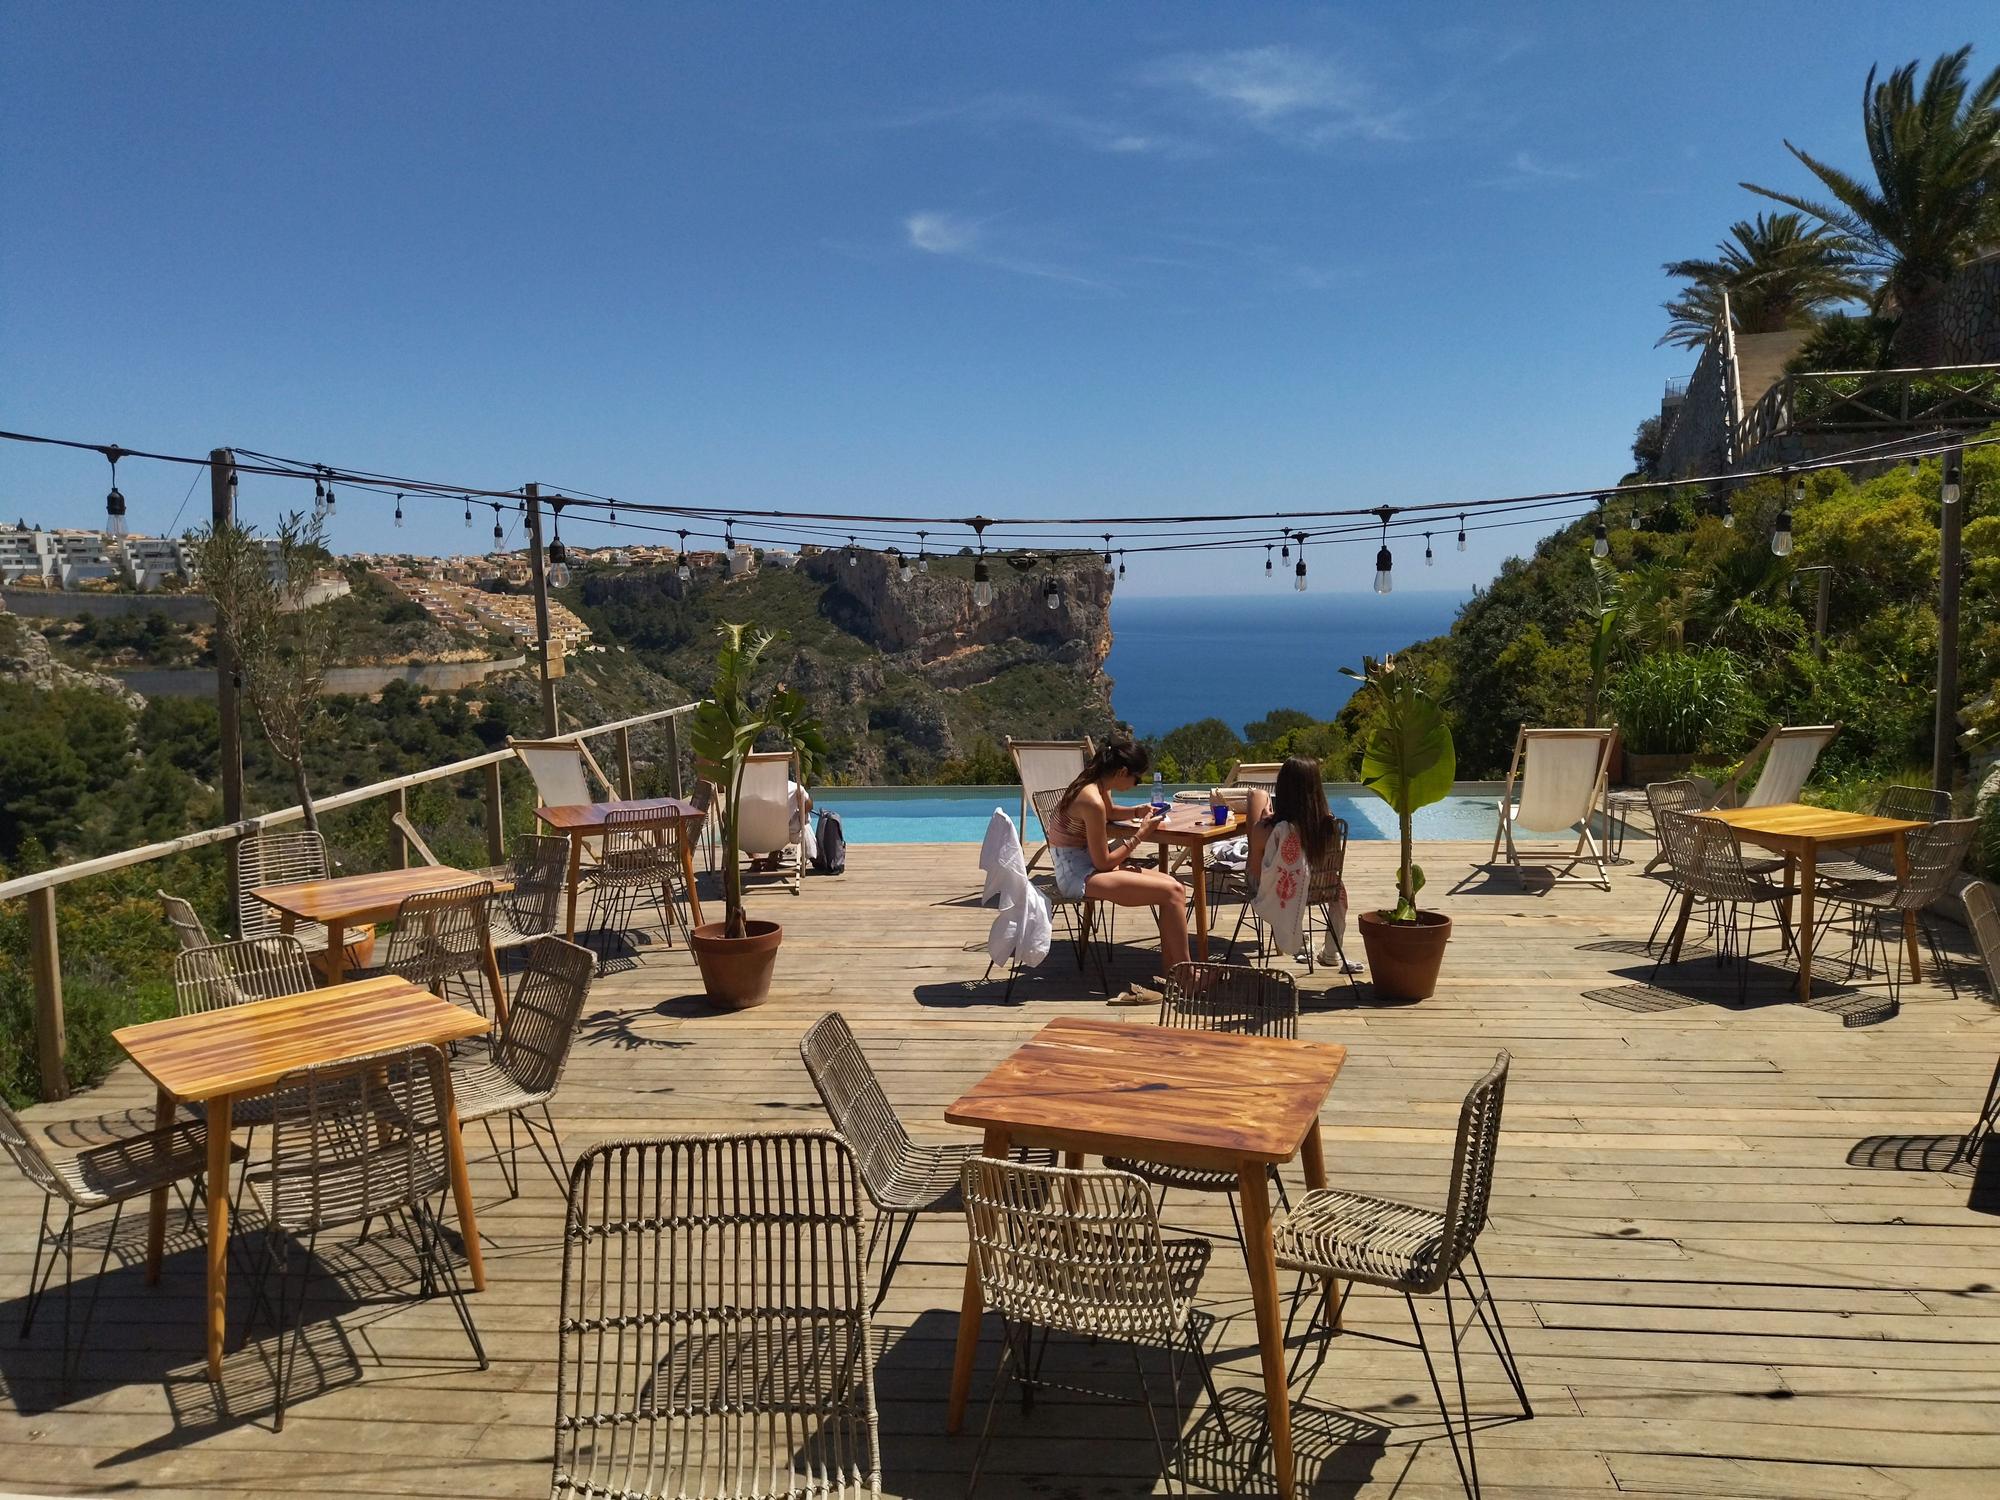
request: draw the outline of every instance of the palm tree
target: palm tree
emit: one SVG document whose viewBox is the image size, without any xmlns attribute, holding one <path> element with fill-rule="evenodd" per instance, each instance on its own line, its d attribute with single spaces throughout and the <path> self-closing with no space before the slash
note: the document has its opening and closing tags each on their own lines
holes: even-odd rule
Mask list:
<svg viewBox="0 0 2000 1500">
<path fill-rule="evenodd" d="M 1866 298 L 1870 287 L 1856 272 L 1856 252 L 1843 232 L 1827 226 L 1809 226 L 1801 213 L 1787 212 L 1734 223 L 1714 260 L 1686 259 L 1665 264 L 1666 274 L 1690 282 L 1680 294 L 1664 305 L 1672 321 L 1659 342 L 1690 349 L 1703 345 L 1719 326 L 1726 304 L 1737 332 L 1763 333 L 1810 325 L 1816 315 L 1834 305 Z"/>
<path fill-rule="evenodd" d="M 1875 303 L 1901 315 L 1894 352 L 1901 363 L 1932 363 L 1940 352 L 1934 318 L 1925 315 L 1947 280 L 2000 233 L 2000 68 L 1974 88 L 1966 76 L 1970 45 L 1935 60 L 1918 90 L 1914 60 L 1878 84 L 1871 68 L 1862 97 L 1864 130 L 1875 181 L 1872 185 L 1817 159 L 1787 141 L 1786 148 L 1820 180 L 1834 201 L 1821 203 L 1744 182 L 1750 190 L 1801 211 L 1855 243 L 1861 267 L 1879 279 Z"/>
</svg>

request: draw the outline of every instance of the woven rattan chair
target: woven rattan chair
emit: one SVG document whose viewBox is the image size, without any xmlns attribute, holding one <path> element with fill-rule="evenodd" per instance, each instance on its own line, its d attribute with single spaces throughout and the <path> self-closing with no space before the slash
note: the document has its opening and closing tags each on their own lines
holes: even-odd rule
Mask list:
<svg viewBox="0 0 2000 1500">
<path fill-rule="evenodd" d="M 1101 913 L 1097 902 L 1087 897 L 1069 897 L 1060 892 L 1052 876 L 1036 877 L 1036 886 L 1049 902 L 1052 912 L 1059 915 L 1076 960 L 1079 972 L 1087 972 L 1094 966 L 1099 987 L 1107 996 L 1111 993 L 1108 972 L 1108 935 L 1098 930 Z M 1062 792 L 1058 789 L 1034 792 L 1032 801 L 1044 835 L 1052 827 Z"/>
<path fill-rule="evenodd" d="M 280 830 L 248 835 L 239 840 L 235 851 L 238 935 L 245 938 L 277 934 L 282 930 L 279 913 L 254 897 L 254 891 L 261 887 L 330 878 L 330 867 L 323 835 L 309 830 Z M 294 933 L 311 953 L 323 952 L 328 938 L 324 927 L 317 923 L 298 923 Z M 347 942 L 357 942 L 359 929 L 348 929 Z"/>
<path fill-rule="evenodd" d="M 202 1124 L 178 1124 L 163 1134 L 150 1129 L 62 1158 L 51 1157 L 4 1101 L 0 1101 L 0 1146 L 42 1197 L 41 1218 L 24 1301 L 20 1337 L 28 1337 L 60 1257 L 64 1267 L 61 1383 L 66 1394 L 80 1361 L 126 1203 L 158 1189 L 200 1182 L 206 1169 L 207 1138 Z M 80 1325 L 73 1320 L 75 1225 L 79 1215 L 108 1206 L 114 1213 Z M 57 1208 L 63 1216 L 53 1235 L 49 1221 Z"/>
<path fill-rule="evenodd" d="M 1648 949 L 1654 945 L 1676 898 L 1686 893 L 1669 848 L 1669 839 L 1685 835 L 1685 825 L 1668 826 L 1664 816 L 1669 813 L 1693 813 L 1705 805 L 1708 791 L 1694 779 L 1648 783 L 1644 791 L 1658 842 L 1658 851 L 1647 867 L 1648 873 L 1657 865 L 1664 866 L 1665 872 L 1661 878 L 1666 887 L 1666 893 L 1647 941 Z M 1684 855 L 1681 864 L 1689 862 Z"/>
<path fill-rule="evenodd" d="M 1815 881 L 1824 884 L 1874 884 L 1895 879 L 1894 845 L 1887 841 L 1857 847 L 1848 858 L 1816 862 Z M 1889 786 L 1879 793 L 1870 811 L 1876 816 L 1914 822 L 1933 823 L 1951 817 L 1952 799 L 1948 791 L 1906 786 Z"/>
<path fill-rule="evenodd" d="M 1165 1027 L 1296 1039 L 1298 1032 L 1298 994 L 1294 976 L 1281 970 L 1191 961 L 1175 965 L 1168 978 L 1157 1022 Z M 1236 1173 L 1188 1168 L 1134 1159 L 1106 1157 L 1104 1167 L 1137 1176 L 1160 1190 L 1156 1208 L 1163 1213 L 1166 1194 L 1172 1188 L 1225 1195 L 1240 1242 L 1243 1233 L 1235 1200 L 1240 1185 Z M 1268 1172 L 1282 1202 L 1290 1203 L 1279 1168 L 1272 1164 Z"/>
<path fill-rule="evenodd" d="M 183 898 L 171 895 L 162 890 L 156 890 L 162 903 L 167 921 L 175 933 L 180 948 L 184 950 L 209 946 L 211 941 L 204 924 L 192 904 Z"/>
<path fill-rule="evenodd" d="M 1993 885 L 1985 881 L 1973 881 L 1964 889 L 1963 898 L 1969 926 L 1986 974 L 1990 994 L 2000 996 L 2000 904 Z M 2000 1123 L 2000 1061 L 1996 1065 L 1983 1102 L 1972 1129 L 1963 1139 L 1948 1166 L 1956 1166 L 1960 1161 L 1977 1160 Z"/>
<path fill-rule="evenodd" d="M 484 1060 L 456 1062 L 451 1075 L 460 1124 L 483 1123 L 513 1198 L 520 1194 L 517 1119 L 561 1190 L 568 1185 L 561 1144 L 548 1104 L 560 1082 L 596 966 L 587 949 L 549 935 L 529 946 L 509 1012 L 509 1023 Z M 506 1117 L 510 1145 L 503 1159 L 493 1128 L 494 1118 Z M 545 1131 L 549 1145 L 545 1148 L 540 1135 Z"/>
<path fill-rule="evenodd" d="M 600 966 L 610 960 L 613 942 L 635 923 L 641 908 L 650 904 L 660 912 L 662 937 L 671 946 L 673 929 L 677 924 L 686 935 L 688 924 L 680 887 L 684 879 L 672 828 L 660 825 L 658 813 L 644 809 L 613 809 L 606 814 L 601 857 L 591 872 L 593 892 L 590 923 L 598 941 Z"/>
<path fill-rule="evenodd" d="M 1202 1238 L 1163 1241 L 1147 1184 L 1128 1172 L 1044 1167 L 980 1157 L 962 1166 L 961 1183 L 972 1253 L 986 1308 L 1002 1319 L 1003 1343 L 967 1489 L 972 1495 L 991 1437 L 994 1410 L 1010 1375 L 1022 1384 L 1024 1408 L 1042 1385 L 1103 1397 L 1114 1393 L 1044 1380 L 1034 1338 L 1055 1333 L 1121 1341 L 1131 1345 L 1139 1386 L 1164 1473 L 1178 1470 L 1154 1410 L 1140 1349 L 1149 1344 L 1167 1349 L 1176 1441 L 1181 1431 L 1180 1382 L 1184 1358 L 1193 1358 L 1225 1435 L 1228 1424 L 1207 1367 L 1194 1300 L 1211 1248 Z"/>
<path fill-rule="evenodd" d="M 758 1134 L 609 1142 L 582 1155 L 571 1174 L 564 1243 L 551 1495 L 579 1500 L 689 1500 L 877 1496 L 882 1479 L 860 1229 L 862 1197 L 852 1153 L 832 1132 Z"/>
<path fill-rule="evenodd" d="M 1852 966 L 1875 969 L 1869 958 L 1871 948 L 1879 953 L 1889 989 L 1892 1008 L 1898 1006 L 1903 964 L 1903 917 L 1912 914 L 1927 942 L 1935 971 L 1946 979 L 1956 997 L 1956 979 L 1950 966 L 1946 964 L 1927 910 L 1961 868 L 1978 830 L 1978 818 L 1941 820 L 1907 833 L 1905 841 L 1907 875 L 1900 878 L 1893 874 L 1865 884 L 1858 882 L 1836 886 L 1824 894 L 1830 903 L 1846 908 L 1853 921 Z"/>
<path fill-rule="evenodd" d="M 215 1010 L 251 1001 L 311 992 L 315 987 L 313 972 L 304 946 L 294 935 L 275 935 L 186 949 L 174 956 L 172 975 L 178 1013 L 183 1016 Z"/>
<path fill-rule="evenodd" d="M 489 907 L 489 929 L 492 946 L 498 953 L 520 948 L 558 931 L 562 899 L 566 889 L 568 846 L 566 838 L 536 835 L 518 840 L 512 860 L 505 873 L 507 888 L 498 892 Z"/>
<path fill-rule="evenodd" d="M 473 977 L 458 987 L 471 997 L 472 1006 L 482 1015 L 488 1014 L 487 963 L 494 889 L 490 882 L 481 880 L 449 888 L 405 896 L 399 904 L 382 969 L 442 995 L 453 981 Z M 504 1025 L 506 1018 L 504 1013 L 496 1019 Z"/>
<path fill-rule="evenodd" d="M 1475 1245 L 1487 1219 L 1510 1057 L 1502 1050 L 1489 1071 L 1468 1092 L 1461 1107 L 1446 1202 L 1442 1211 L 1340 1190 L 1315 1189 L 1273 1227 L 1277 1266 L 1300 1272 L 1299 1295 L 1316 1281 L 1321 1292 L 1314 1328 L 1330 1334 L 1336 1325 L 1332 1286 L 1342 1280 L 1384 1287 L 1404 1295 L 1416 1337 L 1411 1341 L 1361 1334 L 1421 1350 L 1467 1495 L 1477 1498 L 1479 1483 L 1460 1349 L 1471 1323 L 1461 1330 L 1451 1284 L 1455 1278 L 1505 1371 L 1526 1418 L 1534 1414 Z M 1458 1422 L 1454 1425 L 1414 1298 L 1439 1292 L 1443 1295 L 1459 1403 Z M 1462 1267 L 1469 1259 L 1479 1282 L 1476 1292 Z"/>
<path fill-rule="evenodd" d="M 800 1057 L 835 1129 L 851 1148 L 874 1213 L 864 1263 L 872 1263 L 879 1244 L 887 1248 L 870 1312 L 881 1308 L 919 1215 L 959 1213 L 958 1187 L 961 1168 L 980 1154 L 975 1143 L 920 1143 L 911 1139 L 843 1015 L 828 1011 L 809 1030 L 800 1042 Z M 1015 1153 L 1025 1160 L 1051 1161 L 1049 1153 Z"/>
<path fill-rule="evenodd" d="M 1724 963 L 1734 953 L 1738 958 L 1738 1005 L 1747 1001 L 1748 970 L 1753 951 L 1758 906 L 1770 904 L 1787 953 L 1794 948 L 1787 908 L 1788 893 L 1782 886 L 1749 871 L 1728 828 L 1694 814 L 1664 810 L 1659 814 L 1662 843 L 1667 850 L 1679 893 L 1706 904 L 1716 960 Z M 1670 944 L 1657 958 L 1649 982 L 1669 957 Z M 1749 915 L 1747 930 L 1742 923 L 1742 913 L 1747 908 Z"/>
<path fill-rule="evenodd" d="M 428 1299 L 443 1285 L 482 1369 L 489 1364 L 430 1199 L 444 1192 L 448 1168 L 443 1129 L 450 1104 L 447 1064 L 442 1048 L 426 1046 L 372 1054 L 288 1073 L 273 1087 L 271 1158 L 250 1175 L 263 1192 L 267 1213 L 263 1255 L 255 1272 L 252 1293 L 259 1311 L 269 1307 L 265 1286 L 276 1274 L 278 1347 L 274 1428 L 281 1431 L 308 1300 L 315 1252 L 321 1232 L 385 1218 L 405 1223 L 416 1252 L 419 1293 Z M 293 1249 L 302 1249 L 296 1307 L 287 1323 Z"/>
<path fill-rule="evenodd" d="M 1328 845 L 1312 868 L 1303 928 L 1303 957 L 1309 974 L 1316 972 L 1319 945 L 1315 940 L 1314 924 L 1316 919 L 1332 942 L 1337 962 L 1348 975 L 1350 986 L 1359 988 L 1347 960 L 1335 910 L 1344 880 L 1344 868 L 1350 832 L 1346 819 L 1332 817 Z M 1264 926 L 1251 904 L 1255 891 L 1252 872 L 1211 865 L 1208 875 L 1210 903 L 1234 899 L 1240 903 L 1239 917 L 1228 946 L 1232 960 L 1245 919 L 1251 921 L 1259 955 L 1264 949 Z"/>
</svg>

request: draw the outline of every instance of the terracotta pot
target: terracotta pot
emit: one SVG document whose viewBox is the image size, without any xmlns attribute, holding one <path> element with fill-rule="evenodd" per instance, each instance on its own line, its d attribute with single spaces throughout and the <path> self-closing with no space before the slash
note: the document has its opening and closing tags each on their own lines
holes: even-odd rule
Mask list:
<svg viewBox="0 0 2000 1500">
<path fill-rule="evenodd" d="M 1642 787 L 1653 782 L 1677 779 L 1685 774 L 1693 765 L 1695 757 L 1691 754 L 1645 754 L 1627 750 L 1625 757 L 1624 771 L 1626 783 L 1635 787 Z"/>
<path fill-rule="evenodd" d="M 1387 999 L 1420 1000 L 1433 995 L 1451 929 L 1451 919 L 1444 913 L 1419 910 L 1415 924 L 1393 922 L 1377 911 L 1363 911 L 1358 918 L 1374 992 Z"/>
<path fill-rule="evenodd" d="M 343 955 L 343 980 L 351 979 L 356 971 L 370 966 L 376 946 L 376 931 L 372 924 L 358 928 L 349 928 L 344 931 Z M 326 983 L 331 973 L 328 953 L 323 950 L 309 954 L 309 960 L 319 981 Z"/>
<path fill-rule="evenodd" d="M 783 938 L 782 925 L 772 921 L 748 920 L 745 938 L 727 938 L 725 922 L 704 923 L 693 928 L 690 941 L 701 973 L 706 994 L 712 1001 L 736 1010 L 758 1006 L 767 999 L 778 950 Z"/>
</svg>

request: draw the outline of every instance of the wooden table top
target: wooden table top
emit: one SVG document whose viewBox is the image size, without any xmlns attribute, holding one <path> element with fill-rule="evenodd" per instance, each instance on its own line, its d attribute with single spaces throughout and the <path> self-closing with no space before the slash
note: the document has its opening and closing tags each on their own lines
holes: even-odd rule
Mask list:
<svg viewBox="0 0 2000 1500">
<path fill-rule="evenodd" d="M 395 975 L 359 980 L 310 992 L 119 1028 L 112 1035 L 147 1075 L 178 1100 L 202 1100 L 266 1088 L 289 1071 L 381 1050 L 454 1041 L 486 1033 L 490 1023 L 472 1011 L 456 1006 Z"/>
<path fill-rule="evenodd" d="M 1313 1126 L 1347 1054 L 1341 1045 L 1153 1026 L 1065 1016 L 1052 1021 L 951 1106 L 944 1117 L 955 1125 L 1003 1129 L 1017 1142 L 1215 1170 L 1290 1160 Z"/>
<path fill-rule="evenodd" d="M 1199 846 L 1246 834 L 1249 824 L 1242 814 L 1232 811 L 1226 824 L 1215 824 L 1208 804 L 1197 806 L 1188 804 L 1171 805 L 1165 821 L 1147 835 L 1148 840 L 1183 846 Z M 1140 822 L 1137 816 L 1112 822 L 1113 831 L 1128 832 Z"/>
<path fill-rule="evenodd" d="M 252 893 L 260 902 L 305 921 L 350 923 L 392 919 L 405 897 L 486 881 L 489 877 L 448 866 L 419 866 L 407 868 L 254 888 Z M 508 882 L 490 882 L 498 889 L 507 888 Z"/>
<path fill-rule="evenodd" d="M 602 829 L 608 813 L 615 811 L 658 811 L 662 824 L 684 819 L 696 819 L 704 816 L 704 812 L 687 799 L 657 798 L 582 804 L 544 806 L 536 808 L 536 817 L 547 826 L 559 832 Z"/>
<path fill-rule="evenodd" d="M 1790 845 L 1837 846 L 1886 841 L 1898 834 L 1926 826 L 1919 822 L 1810 806 L 1796 802 L 1758 807 L 1717 810 L 1698 815 L 1730 827 L 1741 838 L 1775 847 Z"/>
</svg>

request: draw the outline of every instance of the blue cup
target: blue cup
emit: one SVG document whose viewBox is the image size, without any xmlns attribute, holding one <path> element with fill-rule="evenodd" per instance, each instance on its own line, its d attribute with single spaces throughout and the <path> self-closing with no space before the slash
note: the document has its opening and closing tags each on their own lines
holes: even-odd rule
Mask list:
<svg viewBox="0 0 2000 1500">
<path fill-rule="evenodd" d="M 1230 810 L 1226 802 L 1218 798 L 1211 802 L 1211 812 L 1215 825 L 1224 826 L 1229 822 Z"/>
</svg>

